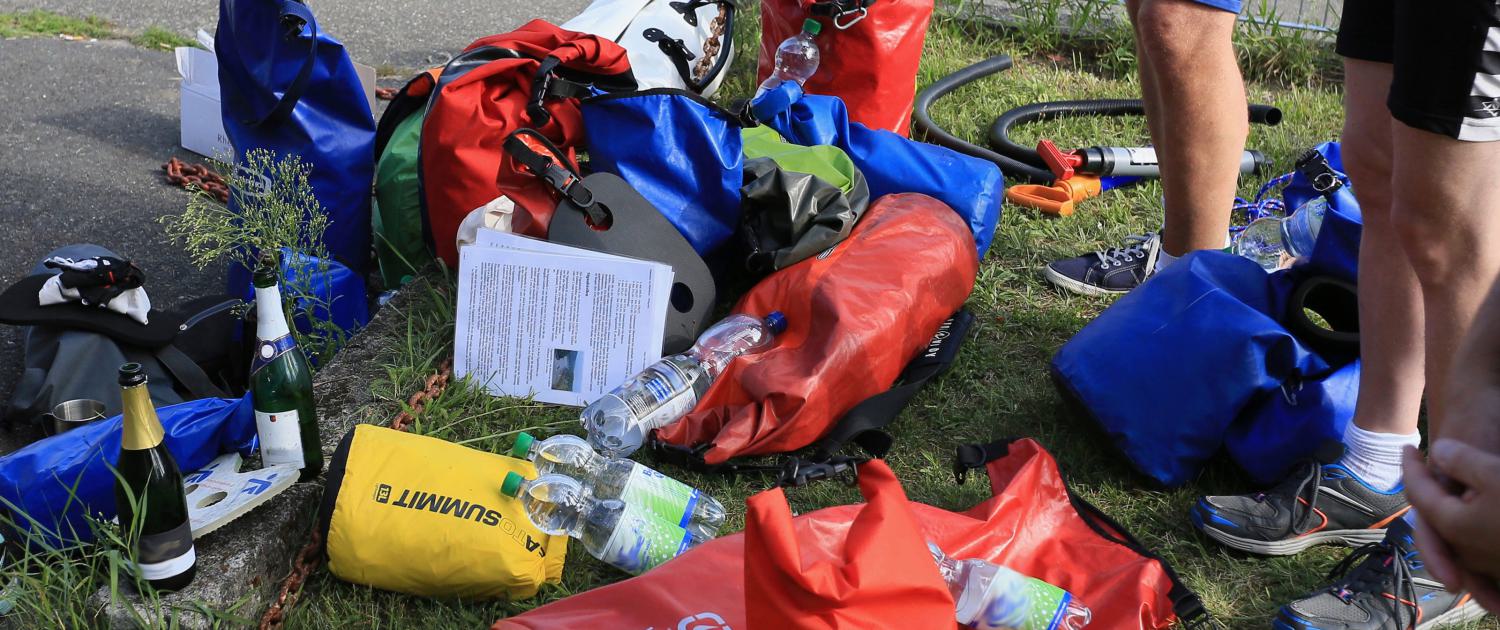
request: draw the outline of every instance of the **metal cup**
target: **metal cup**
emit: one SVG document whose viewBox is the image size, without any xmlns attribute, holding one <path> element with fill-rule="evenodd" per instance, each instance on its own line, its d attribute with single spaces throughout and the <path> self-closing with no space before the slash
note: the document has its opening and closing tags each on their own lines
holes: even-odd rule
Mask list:
<svg viewBox="0 0 1500 630">
<path fill-rule="evenodd" d="M 54 407 L 51 413 L 45 415 L 49 417 L 52 435 L 60 434 L 105 417 L 105 406 L 103 402 L 90 399 L 75 399 L 62 402 Z"/>
</svg>

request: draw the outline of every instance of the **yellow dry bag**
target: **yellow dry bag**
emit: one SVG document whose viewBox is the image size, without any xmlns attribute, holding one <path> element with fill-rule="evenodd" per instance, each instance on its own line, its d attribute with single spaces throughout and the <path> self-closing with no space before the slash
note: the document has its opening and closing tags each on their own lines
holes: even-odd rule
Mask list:
<svg viewBox="0 0 1500 630">
<path fill-rule="evenodd" d="M 531 477 L 537 475 L 530 462 L 471 449 L 439 439 L 407 433 L 373 425 L 359 425 L 344 436 L 330 463 L 320 519 L 331 573 L 344 580 L 394 591 L 432 597 L 497 598 L 524 599 L 535 595 L 542 582 L 558 582 L 566 554 L 566 536 L 546 536 L 530 523 L 520 502 L 503 497 L 499 488 L 508 471 Z"/>
</svg>

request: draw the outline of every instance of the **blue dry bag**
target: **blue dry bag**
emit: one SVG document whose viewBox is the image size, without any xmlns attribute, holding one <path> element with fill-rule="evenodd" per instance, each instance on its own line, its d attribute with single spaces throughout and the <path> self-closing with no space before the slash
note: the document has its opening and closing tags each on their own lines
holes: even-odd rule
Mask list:
<svg viewBox="0 0 1500 630">
<path fill-rule="evenodd" d="M 273 150 L 278 159 L 295 154 L 311 167 L 309 182 L 330 223 L 324 237 L 330 255 L 362 277 L 367 269 L 371 251 L 371 187 L 373 182 L 375 121 L 355 69 L 341 44 L 319 28 L 308 6 L 296 0 L 221 0 L 215 47 L 218 61 L 224 126 L 238 163 L 253 149 Z M 236 295 L 248 281 L 248 272 L 231 267 L 229 292 Z"/>
<path fill-rule="evenodd" d="M 1357 332 L 1357 307 L 1351 294 L 1361 225 L 1357 206 L 1346 188 L 1332 199 L 1309 261 L 1269 275 L 1252 261 L 1225 252 L 1211 251 L 1189 254 L 1116 302 L 1060 349 L 1052 362 L 1052 374 L 1064 396 L 1079 403 L 1137 469 L 1163 486 L 1174 487 L 1189 482 L 1221 447 L 1257 482 L 1274 483 L 1294 462 L 1312 455 L 1323 440 L 1340 437 L 1353 412 L 1358 389 Z M 1332 304 L 1327 320 L 1345 325 L 1323 333 L 1296 323 L 1314 303 Z M 1306 178 L 1295 178 L 1283 194 L 1292 209 L 1312 195 Z M 1325 298 L 1343 286 L 1343 300 Z M 1329 164 L 1338 169 L 1336 144 Z"/>
<path fill-rule="evenodd" d="M 93 532 L 84 518 L 90 514 L 106 522 L 116 515 L 114 492 L 116 478 L 113 469 L 121 448 L 122 416 L 116 416 L 35 442 L 0 459 L 0 496 L 5 510 L 27 542 L 55 547 L 93 540 Z M 248 457 L 255 449 L 257 432 L 249 396 L 238 399 L 201 399 L 160 408 L 157 412 L 165 431 L 165 444 L 184 474 L 196 470 L 221 454 L 235 450 Z"/>
<path fill-rule="evenodd" d="M 591 168 L 620 176 L 656 207 L 680 231 L 699 255 L 707 255 L 726 242 L 738 226 L 740 215 L 743 156 L 740 120 L 736 115 L 694 93 L 669 87 L 635 92 L 606 94 L 583 100 L 581 107 Z"/>
<path fill-rule="evenodd" d="M 1000 169 L 992 162 L 964 155 L 941 146 L 914 141 L 886 130 L 874 130 L 850 120 L 844 103 L 839 97 L 804 94 L 795 82 L 785 82 L 757 97 L 752 106 L 754 117 L 779 133 L 790 142 L 806 146 L 833 145 L 845 151 L 866 178 L 872 200 L 891 193 L 922 193 L 942 201 L 963 217 L 974 235 L 979 255 L 982 259 L 990 244 L 1000 216 L 1004 182 Z"/>
<path fill-rule="evenodd" d="M 308 333 L 314 330 L 308 318 L 333 323 L 340 329 L 351 335 L 369 322 L 370 315 L 362 278 L 355 275 L 350 269 L 335 261 L 327 261 L 327 271 L 321 269 L 321 261 L 317 258 L 294 253 L 289 249 L 282 248 L 281 253 L 282 280 L 280 284 L 283 300 L 296 299 L 291 311 L 294 315 L 292 323 L 300 333 Z M 310 274 L 309 291 L 313 299 L 290 295 L 288 289 L 303 273 Z M 254 301 L 254 289 L 250 284 L 242 284 L 238 295 L 247 302 Z"/>
</svg>

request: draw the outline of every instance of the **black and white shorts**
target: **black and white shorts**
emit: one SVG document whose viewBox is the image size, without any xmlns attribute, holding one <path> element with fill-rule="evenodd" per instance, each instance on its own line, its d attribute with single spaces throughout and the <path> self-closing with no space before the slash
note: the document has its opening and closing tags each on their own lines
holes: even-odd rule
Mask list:
<svg viewBox="0 0 1500 630">
<path fill-rule="evenodd" d="M 1337 53 L 1348 58 L 1393 64 L 1393 79 L 1387 103 L 1393 117 L 1411 127 L 1466 141 L 1484 142 L 1500 140 L 1500 0 L 1349 0 L 1345 1 L 1337 42 Z"/>
</svg>

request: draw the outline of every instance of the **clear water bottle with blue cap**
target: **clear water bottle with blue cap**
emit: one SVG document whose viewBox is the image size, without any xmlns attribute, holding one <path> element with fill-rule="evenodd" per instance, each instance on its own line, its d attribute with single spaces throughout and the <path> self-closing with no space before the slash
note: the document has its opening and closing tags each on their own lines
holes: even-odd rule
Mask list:
<svg viewBox="0 0 1500 630">
<path fill-rule="evenodd" d="M 762 318 L 741 314 L 733 315 L 708 328 L 687 352 L 660 359 L 584 409 L 581 416 L 589 445 L 605 457 L 627 457 L 640 448 L 651 431 L 676 421 L 690 412 L 712 383 L 736 357 L 764 350 L 772 344 L 775 336 L 785 330 L 787 320 L 778 310 Z"/>
<path fill-rule="evenodd" d="M 719 501 L 697 489 L 632 460 L 599 456 L 584 440 L 576 436 L 564 434 L 537 441 L 529 434 L 524 432 L 518 435 L 511 451 L 511 456 L 532 461 L 539 475 L 562 474 L 579 481 L 588 493 L 598 499 L 615 499 L 650 510 L 663 521 L 688 530 L 697 538 L 710 539 L 716 536 L 725 519 L 725 509 Z"/>
<path fill-rule="evenodd" d="M 1325 197 L 1317 196 L 1304 203 L 1287 217 L 1264 217 L 1250 223 L 1234 242 L 1235 253 L 1255 261 L 1270 272 L 1289 266 L 1294 262 L 1310 256 L 1328 209 L 1328 202 Z"/>
<path fill-rule="evenodd" d="M 1069 592 L 1044 581 L 1024 575 L 1006 567 L 980 559 L 957 560 L 948 556 L 936 545 L 929 542 L 928 547 L 955 601 L 955 619 L 965 627 L 980 630 L 1078 630 L 1088 625 L 1092 619 L 1092 612 Z"/>
<path fill-rule="evenodd" d="M 802 31 L 780 43 L 775 53 L 773 71 L 758 89 L 757 95 L 775 87 L 786 81 L 794 81 L 801 87 L 816 71 L 820 62 L 820 51 L 814 38 L 821 32 L 821 24 L 813 19 L 805 19 Z"/>
</svg>

